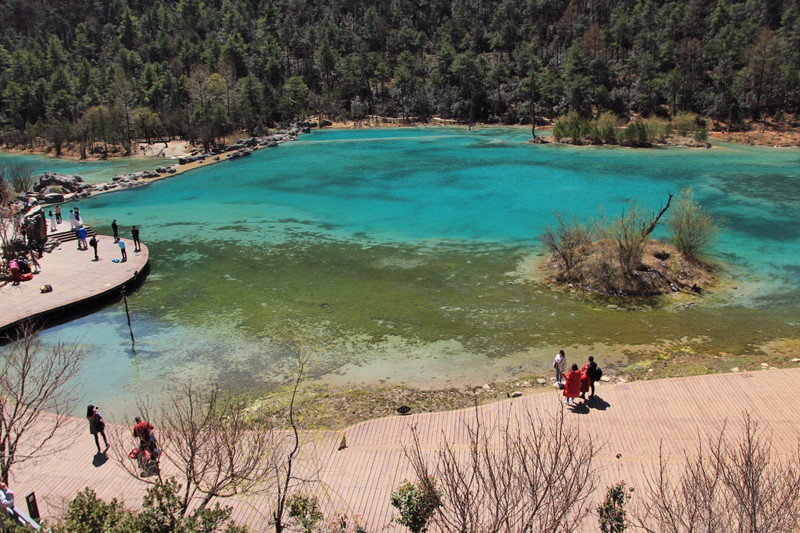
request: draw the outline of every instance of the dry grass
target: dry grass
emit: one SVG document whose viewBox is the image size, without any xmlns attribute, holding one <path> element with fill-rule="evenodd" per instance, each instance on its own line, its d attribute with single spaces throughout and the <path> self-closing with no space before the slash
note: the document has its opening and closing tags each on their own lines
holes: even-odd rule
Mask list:
<svg viewBox="0 0 800 533">
<path fill-rule="evenodd" d="M 591 243 L 586 260 L 581 265 L 578 272 L 578 282 L 573 281 L 573 285 L 584 290 L 602 295 L 621 296 L 654 296 L 695 289 L 702 291 L 712 286 L 715 280 L 711 266 L 698 260 L 690 260 L 681 255 L 674 246 L 655 240 L 646 242 L 642 264 L 632 275 L 623 274 L 615 255 L 615 242 L 605 239 Z M 551 255 L 543 264 L 547 280 L 551 283 L 560 283 L 565 277 L 563 263 Z"/>
</svg>

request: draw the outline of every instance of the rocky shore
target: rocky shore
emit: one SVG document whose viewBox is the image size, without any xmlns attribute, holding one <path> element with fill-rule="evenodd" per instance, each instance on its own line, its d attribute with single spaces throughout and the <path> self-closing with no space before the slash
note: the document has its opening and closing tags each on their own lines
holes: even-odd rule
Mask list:
<svg viewBox="0 0 800 533">
<path fill-rule="evenodd" d="M 88 184 L 79 175 L 65 175 L 46 171 L 38 180 L 32 191 L 18 195 L 16 200 L 29 206 L 55 204 L 76 199 L 84 198 L 108 192 L 140 187 L 164 178 L 218 162 L 249 156 L 255 151 L 262 148 L 273 148 L 284 142 L 296 140 L 300 134 L 310 132 L 310 126 L 299 122 L 287 130 L 279 130 L 276 134 L 260 137 L 254 137 L 239 139 L 235 143 L 215 148 L 208 152 L 202 152 L 196 149 L 185 155 L 178 156 L 175 163 L 156 167 L 155 170 L 116 175 L 108 182 L 96 184 Z"/>
</svg>

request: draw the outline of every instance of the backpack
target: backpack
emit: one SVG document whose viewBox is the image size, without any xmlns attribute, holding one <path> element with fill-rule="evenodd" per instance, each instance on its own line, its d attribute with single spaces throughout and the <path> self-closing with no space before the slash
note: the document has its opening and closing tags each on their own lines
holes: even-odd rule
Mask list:
<svg viewBox="0 0 800 533">
<path fill-rule="evenodd" d="M 601 368 L 597 367 L 595 370 L 593 378 L 593 381 L 600 381 L 601 377 L 602 379 L 603 372 Z"/>
</svg>

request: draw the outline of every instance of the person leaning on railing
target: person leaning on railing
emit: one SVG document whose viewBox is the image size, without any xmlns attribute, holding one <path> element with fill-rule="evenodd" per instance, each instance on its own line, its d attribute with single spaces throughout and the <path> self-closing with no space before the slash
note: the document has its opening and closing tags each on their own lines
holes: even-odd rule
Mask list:
<svg viewBox="0 0 800 533">
<path fill-rule="evenodd" d="M 0 515 L 0 531 L 5 531 L 5 520 L 8 518 L 13 518 L 15 515 L 14 495 L 10 488 L 2 482 L 0 482 L 0 509 L 2 509 L 2 515 Z"/>
</svg>

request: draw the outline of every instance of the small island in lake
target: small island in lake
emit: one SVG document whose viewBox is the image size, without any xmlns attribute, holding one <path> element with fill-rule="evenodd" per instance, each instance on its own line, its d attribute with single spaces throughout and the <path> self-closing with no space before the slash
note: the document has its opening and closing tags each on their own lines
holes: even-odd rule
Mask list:
<svg viewBox="0 0 800 533">
<path fill-rule="evenodd" d="M 671 206 L 673 197 L 670 193 L 667 204 L 655 215 L 635 205 L 625 210 L 619 218 L 608 221 L 604 220 L 587 222 L 575 219 L 567 220 L 557 213 L 558 227 L 547 227 L 541 238 L 543 244 L 551 253 L 542 266 L 548 281 L 602 295 L 618 297 L 637 296 L 650 296 L 689 291 L 700 294 L 715 281 L 712 267 L 700 258 L 719 230 L 719 224 L 694 201 L 691 187 L 682 191 L 666 220 L 670 235 L 671 244 L 651 239 L 651 234 Z"/>
</svg>

